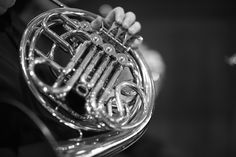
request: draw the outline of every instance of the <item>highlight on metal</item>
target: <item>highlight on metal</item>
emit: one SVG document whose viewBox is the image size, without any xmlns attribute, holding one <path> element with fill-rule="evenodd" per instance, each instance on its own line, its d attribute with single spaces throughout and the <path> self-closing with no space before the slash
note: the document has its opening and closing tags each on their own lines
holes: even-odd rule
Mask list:
<svg viewBox="0 0 236 157">
<path fill-rule="evenodd" d="M 75 156 L 97 156 L 110 155 L 121 151 L 136 141 L 143 133 L 151 117 L 154 107 L 154 100 L 156 95 L 152 78 L 148 68 L 142 56 L 142 52 L 132 49 L 129 45 L 133 37 L 123 30 L 115 22 L 110 28 L 104 25 L 98 30 L 93 30 L 91 26 L 91 21 L 95 19 L 96 15 L 87 11 L 67 7 L 63 7 L 47 11 L 34 18 L 28 25 L 23 35 L 20 46 L 20 55 L 21 63 L 25 79 L 31 91 L 44 108 L 61 123 L 80 132 L 80 136 L 74 139 L 69 139 L 66 141 L 59 141 L 55 149 L 60 154 Z M 83 136 L 87 131 L 96 133 L 88 137 Z"/>
</svg>

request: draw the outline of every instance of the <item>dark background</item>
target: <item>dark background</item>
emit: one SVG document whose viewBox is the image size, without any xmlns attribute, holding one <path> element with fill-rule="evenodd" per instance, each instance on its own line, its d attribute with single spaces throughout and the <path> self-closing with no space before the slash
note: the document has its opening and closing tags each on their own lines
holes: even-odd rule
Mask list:
<svg viewBox="0 0 236 157">
<path fill-rule="evenodd" d="M 119 6 L 124 7 L 126 11 L 134 11 L 142 25 L 142 30 L 141 34 L 144 38 L 144 43 L 152 49 L 157 50 L 163 57 L 166 67 L 166 72 L 163 87 L 156 100 L 156 108 L 148 129 L 143 138 L 138 142 L 127 150 L 126 153 L 131 156 L 148 156 L 171 157 L 207 157 L 211 156 L 218 157 L 236 156 L 236 88 L 235 84 L 236 72 L 236 67 L 229 66 L 226 62 L 227 58 L 236 52 L 236 7 L 231 1 L 203 0 L 184 1 L 172 0 L 148 0 L 144 1 L 126 0 L 111 0 L 103 1 L 81 0 L 76 7 L 88 10 L 93 12 L 97 12 L 99 6 L 105 3 L 109 4 L 114 7 Z"/>
</svg>

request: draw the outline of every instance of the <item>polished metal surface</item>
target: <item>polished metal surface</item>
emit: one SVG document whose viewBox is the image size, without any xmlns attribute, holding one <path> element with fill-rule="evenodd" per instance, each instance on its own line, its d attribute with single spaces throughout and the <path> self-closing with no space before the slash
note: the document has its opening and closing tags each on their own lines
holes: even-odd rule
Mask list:
<svg viewBox="0 0 236 157">
<path fill-rule="evenodd" d="M 58 145 L 56 149 L 60 155 L 71 156 L 99 156 L 110 155 L 121 151 L 137 140 L 143 133 L 151 117 L 154 107 L 155 91 L 152 78 L 148 68 L 140 52 L 131 48 L 129 45 L 133 38 L 115 23 L 109 28 L 103 24 L 99 30 L 94 30 L 91 26 L 91 21 L 97 18 L 95 14 L 82 10 L 65 7 L 47 11 L 34 18 L 28 25 L 23 35 L 20 47 L 20 53 L 21 63 L 25 78 L 30 89 L 42 106 L 62 123 L 71 128 L 77 130 L 81 133 L 79 137 L 65 141 L 58 141 Z M 86 138 L 83 133 L 87 131 L 92 131 L 97 133 Z"/>
</svg>

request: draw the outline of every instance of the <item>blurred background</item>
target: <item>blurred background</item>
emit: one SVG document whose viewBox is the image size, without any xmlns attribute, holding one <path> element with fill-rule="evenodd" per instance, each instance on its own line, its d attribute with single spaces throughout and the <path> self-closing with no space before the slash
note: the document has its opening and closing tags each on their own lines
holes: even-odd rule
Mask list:
<svg viewBox="0 0 236 157">
<path fill-rule="evenodd" d="M 148 0 L 144 1 L 126 0 L 101 0 L 97 1 L 87 0 L 80 0 L 76 7 L 91 11 L 97 13 L 99 8 L 102 4 L 109 4 L 113 7 L 118 6 L 122 6 L 127 11 L 132 11 L 136 13 L 137 19 L 142 25 L 142 30 L 141 34 L 144 38 L 144 42 L 148 47 L 157 51 L 162 55 L 166 66 L 166 71 L 162 88 L 156 100 L 156 108 L 148 129 L 145 135 L 135 144 L 123 153 L 117 156 L 147 156 L 170 157 L 196 157 L 200 156 L 228 157 L 236 155 L 236 82 L 236 68 L 227 64 L 227 58 L 236 52 L 236 6 L 230 1 L 208 0 Z"/>
<path fill-rule="evenodd" d="M 141 156 L 154 157 L 152 156 L 165 157 L 231 157 L 236 156 L 236 66 L 231 66 L 227 63 L 230 56 L 236 53 L 236 7 L 232 1 L 226 0 L 147 0 L 143 1 L 127 0 L 78 0 L 70 6 L 98 13 L 101 5 L 108 4 L 114 7 L 119 6 L 123 7 L 126 11 L 133 11 L 137 16 L 137 20 L 141 22 L 142 26 L 141 34 L 144 38 L 144 44 L 161 55 L 165 64 L 166 69 L 161 91 L 158 95 L 156 101 L 156 108 L 147 131 L 140 140 L 125 151 L 117 155 L 124 157 L 133 156 L 137 157 Z"/>
</svg>

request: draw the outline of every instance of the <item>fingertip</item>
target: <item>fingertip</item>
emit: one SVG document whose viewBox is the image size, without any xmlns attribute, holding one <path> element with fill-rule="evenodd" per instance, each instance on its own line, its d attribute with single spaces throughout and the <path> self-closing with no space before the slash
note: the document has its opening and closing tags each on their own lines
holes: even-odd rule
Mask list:
<svg viewBox="0 0 236 157">
<path fill-rule="evenodd" d="M 97 16 L 97 18 L 96 19 L 101 22 L 102 22 L 103 18 L 101 16 Z"/>
<path fill-rule="evenodd" d="M 140 22 L 136 21 L 133 25 L 129 27 L 128 32 L 132 35 L 136 34 L 137 33 L 141 30 L 141 26 Z"/>
<path fill-rule="evenodd" d="M 123 20 L 125 16 L 125 13 L 123 8 L 121 7 L 116 7 L 114 11 L 115 11 L 115 20 L 118 24 L 122 24 Z"/>
<path fill-rule="evenodd" d="M 91 27 L 96 30 L 97 30 L 102 26 L 102 22 L 103 20 L 101 16 L 97 16 L 97 18 L 91 22 Z"/>
<path fill-rule="evenodd" d="M 143 40 L 143 39 L 140 35 L 139 37 L 135 39 L 131 45 L 132 48 L 136 49 L 142 44 Z"/>
<path fill-rule="evenodd" d="M 105 18 L 105 22 L 110 25 L 111 24 L 114 22 L 117 22 L 118 24 L 122 24 L 123 20 L 125 16 L 125 13 L 123 8 L 121 7 L 117 7 L 113 9 L 113 10 L 109 12 L 107 16 Z"/>
<path fill-rule="evenodd" d="M 127 12 L 125 15 L 125 17 L 123 21 L 122 26 L 126 29 L 127 29 L 134 23 L 136 19 L 136 15 L 132 12 Z"/>
</svg>

